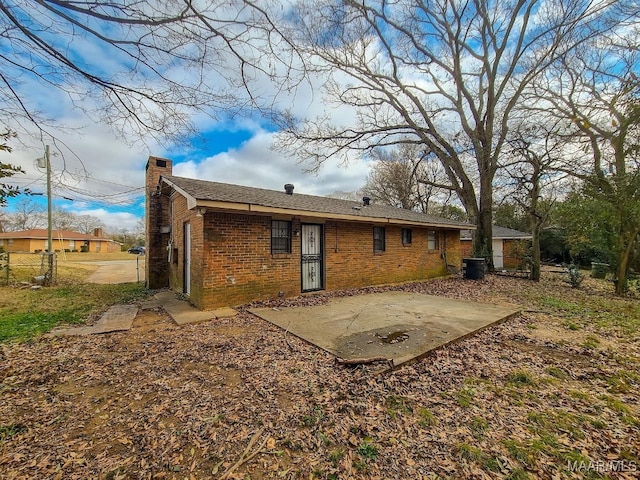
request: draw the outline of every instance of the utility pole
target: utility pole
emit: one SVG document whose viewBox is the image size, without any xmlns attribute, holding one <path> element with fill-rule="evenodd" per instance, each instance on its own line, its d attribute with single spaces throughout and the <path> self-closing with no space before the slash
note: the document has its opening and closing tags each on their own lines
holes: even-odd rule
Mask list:
<svg viewBox="0 0 640 480">
<path fill-rule="evenodd" d="M 45 156 L 46 170 L 47 192 L 47 207 L 48 229 L 48 246 L 47 250 L 50 254 L 52 250 L 52 207 L 51 184 L 51 176 L 50 153 L 50 149 L 49 145 L 45 145 Z"/>
<path fill-rule="evenodd" d="M 48 270 L 45 275 L 45 284 L 50 285 L 53 280 L 53 256 L 52 221 L 52 204 L 51 181 L 50 146 L 45 144 L 45 155 L 44 155 L 46 166 L 47 196 L 47 217 L 48 223 L 47 227 L 48 241 L 47 253 L 48 265 Z"/>
<path fill-rule="evenodd" d="M 53 249 L 52 226 L 52 202 L 51 179 L 50 146 L 45 144 L 45 152 L 44 157 L 38 158 L 37 161 L 38 168 L 45 168 L 46 172 L 47 198 L 47 243 L 48 241 L 46 251 L 42 254 L 47 256 L 47 270 L 44 274 L 43 279 L 43 285 L 50 285 L 53 281 L 54 254 Z"/>
</svg>

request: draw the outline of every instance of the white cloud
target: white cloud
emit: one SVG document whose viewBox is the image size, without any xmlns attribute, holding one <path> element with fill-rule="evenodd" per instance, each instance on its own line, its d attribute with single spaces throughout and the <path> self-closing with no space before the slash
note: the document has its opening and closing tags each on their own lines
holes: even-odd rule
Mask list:
<svg viewBox="0 0 640 480">
<path fill-rule="evenodd" d="M 96 209 L 74 209 L 74 213 L 81 215 L 88 215 L 98 218 L 102 221 L 109 232 L 114 233 L 124 230 L 130 232 L 137 231 L 140 218 L 134 214 L 127 212 L 111 211 L 104 208 L 98 208 Z"/>
<path fill-rule="evenodd" d="M 110 228 L 132 227 L 142 215 L 141 196 L 144 189 L 144 169 L 148 155 L 169 156 L 176 152 L 175 174 L 211 180 L 281 190 L 285 183 L 295 183 L 296 192 L 323 195 L 337 190 L 352 191 L 362 187 L 367 173 L 367 164 L 354 156 L 347 167 L 338 165 L 335 161 L 328 161 L 316 175 L 304 172 L 304 165 L 298 164 L 294 154 L 284 155 L 270 150 L 274 134 L 263 130 L 260 118 L 238 116 L 228 123 L 206 116 L 220 113 L 223 118 L 227 112 L 198 112 L 191 118 L 201 131 L 209 132 L 216 127 L 222 136 L 227 131 L 239 130 L 252 132 L 251 139 L 220 152 L 213 136 L 208 144 L 168 148 L 149 137 L 131 147 L 132 140 L 136 140 L 135 133 L 118 135 L 104 122 L 89 117 L 85 112 L 100 112 L 99 100 L 88 96 L 74 97 L 26 76 L 20 93 L 28 102 L 28 107 L 50 117 L 65 129 L 51 129 L 51 134 L 65 144 L 41 139 L 37 131 L 32 138 L 22 135 L 19 142 L 11 142 L 15 150 L 10 154 L 0 151 L 0 161 L 20 165 L 28 173 L 17 177 L 10 182 L 41 192 L 46 191 L 44 171 L 36 167 L 34 159 L 42 156 L 45 142 L 51 145 L 56 205 L 63 205 L 76 213 L 97 216 Z M 290 108 L 295 115 L 314 117 L 326 112 L 322 88 L 327 79 L 319 75 L 291 90 L 255 71 L 255 92 L 278 108 Z M 117 73 L 122 67 L 122 56 L 105 57 L 103 46 L 88 43 L 73 44 L 74 53 L 85 62 L 100 58 L 100 71 Z M 355 121 L 352 110 L 341 107 L 330 110 L 332 117 L 345 124 Z M 220 72 L 210 71 L 206 80 L 214 84 L 224 84 Z M 164 71 L 175 80 L 190 72 L 177 69 Z M 284 74 L 283 65 L 274 65 L 275 72 Z M 67 206 L 62 196 L 75 200 Z M 91 178 L 82 177 L 88 172 Z M 287 7 L 277 4 L 278 9 Z"/>
<path fill-rule="evenodd" d="M 364 184 L 368 170 L 366 162 L 354 157 L 346 167 L 330 161 L 324 164 L 317 174 L 307 173 L 304 166 L 298 163 L 295 158 L 271 150 L 274 133 L 260 130 L 250 139 L 239 146 L 209 157 L 201 161 L 187 161 L 175 164 L 173 171 L 174 175 L 226 183 L 237 184 L 277 190 L 281 190 L 286 183 L 294 183 L 296 192 L 317 195 L 324 195 L 337 191 L 354 191 Z"/>
</svg>

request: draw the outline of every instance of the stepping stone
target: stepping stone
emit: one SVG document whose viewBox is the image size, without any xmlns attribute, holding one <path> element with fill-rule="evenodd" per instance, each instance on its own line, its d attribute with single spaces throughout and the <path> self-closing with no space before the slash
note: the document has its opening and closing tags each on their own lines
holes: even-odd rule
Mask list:
<svg viewBox="0 0 640 480">
<path fill-rule="evenodd" d="M 186 300 L 179 298 L 173 291 L 164 291 L 157 293 L 154 297 L 160 303 L 162 307 L 172 318 L 177 325 L 183 325 L 194 324 L 220 318 L 225 318 L 234 316 L 238 313 L 231 308 L 225 307 L 210 311 L 203 311 L 198 309 L 190 304 Z"/>
<path fill-rule="evenodd" d="M 101 317 L 95 325 L 89 326 L 77 327 L 61 329 L 57 329 L 49 333 L 48 336 L 61 336 L 84 335 L 107 333 L 118 331 L 125 331 L 130 329 L 138 312 L 138 307 L 135 305 L 116 305 L 109 308 Z"/>
</svg>

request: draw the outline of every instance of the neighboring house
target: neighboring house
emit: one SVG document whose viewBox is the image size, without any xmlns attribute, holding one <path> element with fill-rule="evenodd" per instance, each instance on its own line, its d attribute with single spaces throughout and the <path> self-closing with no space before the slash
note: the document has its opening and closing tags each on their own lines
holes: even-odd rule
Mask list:
<svg viewBox="0 0 640 480">
<path fill-rule="evenodd" d="M 425 279 L 448 274 L 447 265 L 461 266 L 460 230 L 474 228 L 468 224 L 388 206 L 369 204 L 368 199 L 359 202 L 293 193 L 293 185 L 285 185 L 287 191 L 276 191 L 172 176 L 172 160 L 150 157 L 147 165 L 146 182 L 147 195 L 146 202 L 146 277 L 149 288 L 169 287 L 188 296 L 192 303 L 202 309 L 241 304 L 259 299 L 294 296 L 309 291 L 344 289 Z"/>
<path fill-rule="evenodd" d="M 53 251 L 83 251 L 99 253 L 104 253 L 119 252 L 121 248 L 120 244 L 110 239 L 103 237 L 103 233 L 101 228 L 96 228 L 93 234 L 87 234 L 65 230 L 53 230 L 52 235 Z M 48 250 L 48 233 L 47 229 L 31 229 L 29 230 L 0 233 L 0 245 L 6 252 L 39 252 Z"/>
<path fill-rule="evenodd" d="M 522 261 L 524 253 L 528 245 L 528 241 L 532 239 L 532 234 L 494 225 L 493 230 L 492 246 L 494 267 L 497 269 L 508 268 L 510 269 L 519 267 Z M 470 257 L 472 253 L 472 232 L 464 229 L 461 233 L 462 251 L 463 257 Z"/>
</svg>

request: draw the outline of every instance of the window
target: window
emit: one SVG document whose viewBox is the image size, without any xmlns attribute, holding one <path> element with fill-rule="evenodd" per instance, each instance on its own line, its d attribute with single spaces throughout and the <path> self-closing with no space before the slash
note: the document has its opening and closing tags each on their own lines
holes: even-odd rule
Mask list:
<svg viewBox="0 0 640 480">
<path fill-rule="evenodd" d="M 285 221 L 273 220 L 271 226 L 271 254 L 284 254 L 291 253 L 291 221 Z"/>
<path fill-rule="evenodd" d="M 438 232 L 434 231 L 428 231 L 428 238 L 427 245 L 429 250 L 439 250 Z"/>
<path fill-rule="evenodd" d="M 385 227 L 374 227 L 373 232 L 373 236 L 374 252 L 385 252 Z"/>
<path fill-rule="evenodd" d="M 412 230 L 410 229 L 402 229 L 401 237 L 402 239 L 402 244 L 404 245 L 408 245 L 412 243 Z"/>
</svg>

